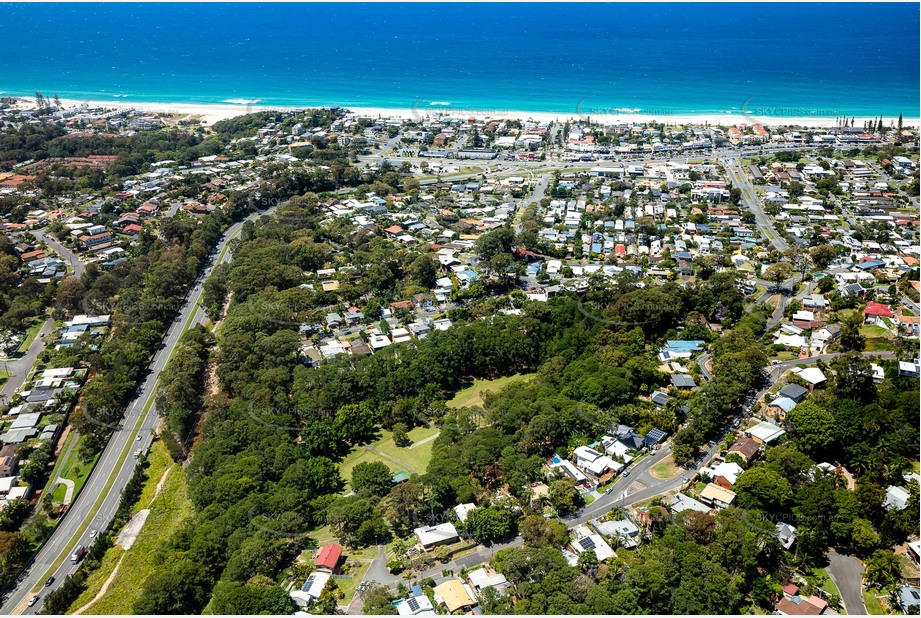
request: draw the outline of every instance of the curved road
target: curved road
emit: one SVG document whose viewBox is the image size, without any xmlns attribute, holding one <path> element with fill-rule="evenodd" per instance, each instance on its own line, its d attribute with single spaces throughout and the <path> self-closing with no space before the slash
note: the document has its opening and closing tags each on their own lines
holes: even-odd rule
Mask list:
<svg viewBox="0 0 921 618">
<path fill-rule="evenodd" d="M 210 265 L 197 281 L 187 297 L 192 302 L 186 302 L 164 337 L 164 347 L 155 354 L 150 366 L 150 371 L 140 386 L 138 395 L 128 407 L 121 424 L 114 432 L 85 485 L 59 523 L 53 534 L 35 556 L 25 572 L 21 575 L 16 588 L 8 594 L 0 611 L 5 614 L 29 614 L 39 612 L 41 601 L 32 607 L 27 607 L 27 600 L 37 593 L 43 596 L 48 590 L 56 588 L 78 567 L 70 563 L 70 554 L 78 544 L 89 545 L 91 539 L 88 535 L 90 529 L 105 530 L 118 508 L 123 489 L 134 474 L 136 459 L 130 452 L 139 450 L 145 453 L 153 441 L 155 429 L 159 419 L 153 403 L 157 380 L 185 330 L 205 320 L 204 310 L 198 304 L 202 294 L 203 283 L 214 267 Z M 272 212 L 275 208 L 255 213 L 228 228 L 213 254 L 221 255 L 229 243 L 241 230 L 244 222 Z M 56 579 L 49 588 L 42 585 L 50 575 Z M 230 253 L 228 249 L 219 261 L 229 261 Z"/>
<path fill-rule="evenodd" d="M 826 569 L 841 594 L 841 599 L 846 613 L 850 615 L 866 615 L 867 613 L 864 602 L 862 584 L 864 567 L 860 560 L 851 556 L 839 554 L 834 551 L 828 551 L 827 556 L 830 565 Z"/>
</svg>

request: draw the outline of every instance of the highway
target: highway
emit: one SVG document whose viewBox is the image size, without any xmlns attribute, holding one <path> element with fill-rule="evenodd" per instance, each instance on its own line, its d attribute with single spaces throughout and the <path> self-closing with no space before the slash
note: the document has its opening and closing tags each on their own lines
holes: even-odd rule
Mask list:
<svg viewBox="0 0 921 618">
<path fill-rule="evenodd" d="M 199 305 L 203 283 L 214 267 L 209 266 L 195 284 L 176 318 L 169 328 L 164 339 L 164 345 L 154 356 L 147 376 L 140 386 L 138 395 L 127 408 L 121 424 L 113 433 L 94 470 L 53 533 L 21 576 L 15 589 L 8 594 L 0 611 L 5 614 L 35 614 L 41 609 L 41 601 L 28 608 L 27 603 L 33 594 L 45 595 L 48 591 L 57 588 L 78 566 L 71 564 L 70 557 L 76 545 L 90 545 L 89 531 L 94 529 L 100 531 L 106 529 L 118 508 L 122 492 L 134 473 L 136 465 L 135 451 L 147 452 L 152 442 L 159 419 L 154 405 L 154 398 L 157 380 L 185 330 L 204 321 L 205 313 Z M 243 221 L 229 227 L 214 253 L 219 256 L 242 228 Z M 269 213 L 275 208 L 264 212 L 252 213 L 247 221 Z M 45 587 L 44 583 L 49 576 L 56 578 L 50 587 Z M 231 253 L 227 249 L 220 261 L 229 261 Z"/>
</svg>

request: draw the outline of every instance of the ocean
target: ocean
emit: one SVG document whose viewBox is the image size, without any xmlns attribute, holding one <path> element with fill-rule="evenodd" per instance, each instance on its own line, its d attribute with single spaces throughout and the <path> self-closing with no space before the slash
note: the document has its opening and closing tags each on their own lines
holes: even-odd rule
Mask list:
<svg viewBox="0 0 921 618">
<path fill-rule="evenodd" d="M 592 115 L 606 113 L 668 115 L 748 112 L 770 117 L 921 116 L 919 112 L 919 5 L 915 3 L 779 3 L 775 4 L 721 3 L 586 4 L 502 3 L 376 4 L 132 3 L 0 4 L 0 93 L 31 97 L 36 91 L 69 99 L 156 102 L 443 109 L 500 113 L 510 110 Z"/>
</svg>

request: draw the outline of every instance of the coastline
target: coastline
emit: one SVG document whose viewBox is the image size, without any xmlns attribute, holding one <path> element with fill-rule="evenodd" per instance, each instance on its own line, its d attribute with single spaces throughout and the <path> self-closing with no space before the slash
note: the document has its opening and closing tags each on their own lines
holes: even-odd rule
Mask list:
<svg viewBox="0 0 921 618">
<path fill-rule="evenodd" d="M 654 115 L 629 113 L 621 114 L 585 114 L 504 110 L 479 110 L 432 106 L 407 108 L 357 107 L 345 107 L 353 115 L 422 121 L 427 118 L 454 117 L 501 120 L 510 119 L 526 120 L 531 119 L 538 122 L 590 120 L 605 124 L 660 122 L 669 125 L 699 125 L 732 126 L 740 124 L 760 124 L 766 127 L 795 126 L 810 128 L 835 128 L 837 118 L 821 116 L 789 117 L 771 116 L 761 116 L 739 112 L 720 114 L 680 114 Z M 250 113 L 273 110 L 284 111 L 321 106 L 284 106 L 264 105 L 241 101 L 234 103 L 172 103 L 133 101 L 78 100 L 61 98 L 62 105 L 67 109 L 84 105 L 114 109 L 134 109 L 142 112 L 197 117 L 210 126 L 218 121 Z M 921 126 L 921 118 L 903 118 L 903 127 L 908 128 Z M 855 117 L 853 126 L 862 126 L 864 121 L 877 119 L 868 117 Z M 886 126 L 895 119 L 883 118 Z M 25 97 L 16 97 L 28 101 Z"/>
</svg>

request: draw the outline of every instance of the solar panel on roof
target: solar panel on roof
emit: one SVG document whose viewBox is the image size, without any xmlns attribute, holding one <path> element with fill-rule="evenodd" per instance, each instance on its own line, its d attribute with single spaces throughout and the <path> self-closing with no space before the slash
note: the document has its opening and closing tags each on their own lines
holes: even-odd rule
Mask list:
<svg viewBox="0 0 921 618">
<path fill-rule="evenodd" d="M 414 597 L 410 597 L 407 601 L 407 603 L 410 609 L 414 612 L 418 610 L 420 606 L 418 600 Z"/>
<path fill-rule="evenodd" d="M 593 539 L 589 537 L 583 537 L 579 542 L 581 547 L 586 550 L 591 549 L 595 549 L 596 547 L 595 543 Z"/>
</svg>

